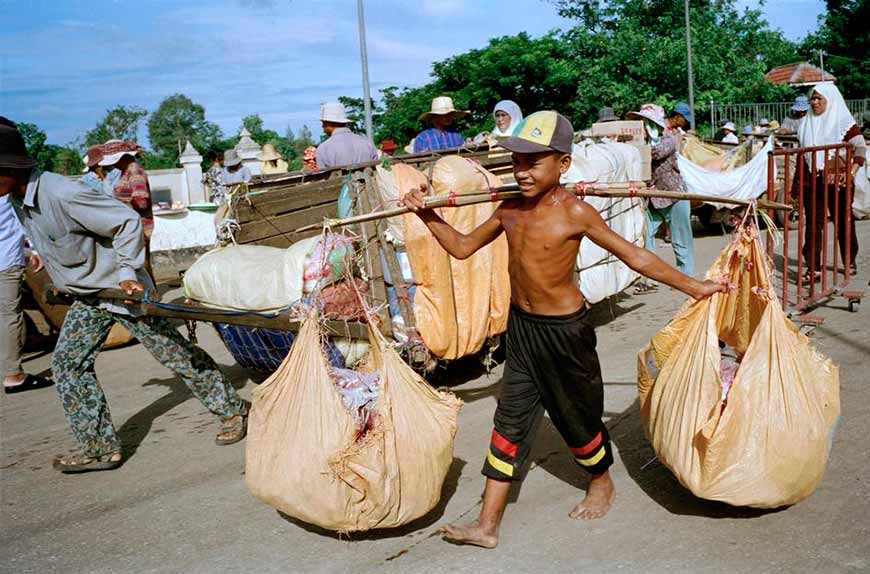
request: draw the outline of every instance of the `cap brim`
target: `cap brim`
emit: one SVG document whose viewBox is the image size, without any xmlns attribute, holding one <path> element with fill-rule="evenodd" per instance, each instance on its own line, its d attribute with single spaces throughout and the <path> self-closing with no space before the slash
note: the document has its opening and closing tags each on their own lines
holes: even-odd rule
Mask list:
<svg viewBox="0 0 870 574">
<path fill-rule="evenodd" d="M 15 155 L 9 156 L 4 156 L 0 155 L 0 168 L 15 169 L 29 169 L 37 166 L 37 161 L 26 156 L 19 156 Z"/>
<path fill-rule="evenodd" d="M 237 160 L 226 161 L 225 159 L 224 163 L 224 167 L 232 167 L 236 165 L 238 165 L 242 163 L 241 159 L 237 159 Z"/>
<path fill-rule="evenodd" d="M 553 152 L 568 153 L 546 146 L 515 137 L 509 137 L 505 138 L 499 138 L 497 142 L 499 146 L 511 152 L 516 153 L 531 154 L 549 152 Z"/>
<path fill-rule="evenodd" d="M 97 165 L 105 167 L 113 165 L 117 163 L 125 155 L 130 155 L 134 157 L 138 156 L 138 151 L 124 151 L 104 157 Z"/>
</svg>

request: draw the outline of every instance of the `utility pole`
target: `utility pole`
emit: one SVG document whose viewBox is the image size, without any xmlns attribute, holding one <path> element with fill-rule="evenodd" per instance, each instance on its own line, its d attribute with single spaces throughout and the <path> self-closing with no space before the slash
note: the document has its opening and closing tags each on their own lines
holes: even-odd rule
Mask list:
<svg viewBox="0 0 870 574">
<path fill-rule="evenodd" d="M 692 55 L 691 40 L 689 9 L 689 0 L 684 0 L 685 14 L 686 39 L 687 45 L 688 69 L 688 83 L 689 105 L 692 116 L 694 121 L 697 122 L 697 117 L 695 113 L 693 82 Z M 697 125 L 691 127 L 697 131 Z"/>
<path fill-rule="evenodd" d="M 363 6 L 363 0 L 357 0 L 361 61 L 363 84 L 365 123 L 366 135 L 369 140 L 373 142 L 372 114 L 368 68 L 366 43 L 365 34 L 365 26 Z"/>
</svg>

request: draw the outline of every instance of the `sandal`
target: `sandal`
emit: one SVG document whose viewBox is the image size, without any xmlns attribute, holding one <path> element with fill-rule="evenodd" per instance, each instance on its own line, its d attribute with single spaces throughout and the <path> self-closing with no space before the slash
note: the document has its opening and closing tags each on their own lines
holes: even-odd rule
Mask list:
<svg viewBox="0 0 870 574">
<path fill-rule="evenodd" d="M 250 403 L 245 402 L 242 413 L 226 419 L 221 419 L 221 430 L 215 438 L 215 444 L 222 446 L 234 444 L 244 439 L 247 432 L 247 422 L 250 409 Z"/>
<path fill-rule="evenodd" d="M 658 286 L 654 284 L 641 283 L 636 286 L 634 290 L 634 294 L 638 295 L 654 293 L 658 290 Z"/>
<path fill-rule="evenodd" d="M 809 270 L 804 273 L 803 278 L 804 283 L 816 282 L 820 281 L 822 277 L 822 273 L 820 271 L 816 271 L 812 274 Z"/>
<path fill-rule="evenodd" d="M 93 457 L 80 453 L 67 456 L 60 456 L 53 461 L 53 468 L 63 473 L 70 474 L 98 471 L 113 470 L 119 468 L 123 462 L 121 452 L 118 451 L 97 457 Z"/>
</svg>

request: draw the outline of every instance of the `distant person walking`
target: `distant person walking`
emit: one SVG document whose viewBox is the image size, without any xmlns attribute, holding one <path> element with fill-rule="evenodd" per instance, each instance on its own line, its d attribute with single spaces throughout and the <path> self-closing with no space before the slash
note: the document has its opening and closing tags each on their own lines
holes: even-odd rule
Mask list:
<svg viewBox="0 0 870 574">
<path fill-rule="evenodd" d="M 670 130 L 661 106 L 649 103 L 643 105 L 638 112 L 629 112 L 627 119 L 639 119 L 643 121 L 647 140 L 651 147 L 652 165 L 652 184 L 656 189 L 671 191 L 683 191 L 684 186 L 677 162 L 677 134 Z M 655 238 L 656 231 L 662 223 L 667 223 L 671 233 L 671 241 L 675 256 L 677 268 L 686 275 L 693 276 L 694 270 L 693 239 L 690 202 L 686 200 L 674 200 L 662 198 L 650 198 L 646 210 L 646 248 L 652 252 L 656 253 Z M 635 294 L 646 294 L 657 290 L 657 284 L 651 280 L 639 283 L 635 290 Z"/>
<path fill-rule="evenodd" d="M 799 95 L 791 108 L 789 116 L 784 119 L 779 131 L 780 134 L 796 134 L 799 129 L 801 120 L 805 117 L 810 109 L 809 98 L 805 95 Z"/>
<path fill-rule="evenodd" d="M 465 141 L 462 135 L 452 128 L 457 118 L 461 118 L 471 112 L 455 109 L 452 98 L 445 96 L 441 96 L 433 99 L 431 104 L 430 111 L 422 114 L 418 120 L 431 123 L 432 127 L 421 132 L 416 136 L 413 142 L 413 153 L 457 148 L 463 146 Z"/>
<path fill-rule="evenodd" d="M 325 169 L 377 161 L 378 153 L 373 143 L 365 137 L 353 133 L 347 126 L 350 122 L 346 115 L 346 110 L 340 102 L 326 102 L 321 107 L 321 122 L 323 131 L 329 138 L 317 147 L 316 156 L 316 164 L 318 169 Z"/>
<path fill-rule="evenodd" d="M 851 165 L 845 165 L 845 150 L 839 150 L 839 154 L 817 152 L 814 159 L 811 152 L 804 153 L 804 210 L 807 222 L 804 235 L 803 255 L 807 270 L 804 278 L 807 282 L 821 279 L 822 229 L 827 223 L 827 214 L 838 219 L 837 241 L 843 262 L 847 262 L 852 273 L 857 273 L 856 258 L 859 248 L 854 217 L 848 227 L 844 224 L 852 206 L 845 199 L 846 178 L 853 178 L 860 167 L 864 165 L 867 145 L 862 134 L 837 87 L 832 84 L 818 84 L 810 91 L 809 102 L 811 110 L 799 125 L 798 138 L 801 147 L 820 146 L 846 142 L 851 145 L 853 153 Z M 812 167 L 816 168 L 815 193 L 812 193 Z M 840 173 L 839 178 L 835 180 L 835 169 Z M 826 186 L 828 203 L 824 205 Z M 846 255 L 847 244 L 849 249 L 848 262 Z M 835 198 L 838 204 L 835 210 Z"/>
</svg>

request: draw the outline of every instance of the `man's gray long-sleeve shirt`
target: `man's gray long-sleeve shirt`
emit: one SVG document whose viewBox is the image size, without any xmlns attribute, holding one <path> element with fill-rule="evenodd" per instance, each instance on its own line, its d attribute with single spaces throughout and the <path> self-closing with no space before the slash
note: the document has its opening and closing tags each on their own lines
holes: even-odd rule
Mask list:
<svg viewBox="0 0 870 574">
<path fill-rule="evenodd" d="M 24 198 L 12 197 L 12 203 L 28 237 L 40 255 L 53 284 L 63 291 L 79 295 L 88 295 L 103 289 L 117 288 L 122 280 L 140 281 L 148 288 L 153 288 L 153 284 L 143 268 L 145 255 L 142 225 L 138 214 L 122 203 L 81 183 L 58 174 L 33 170 Z"/>
</svg>

